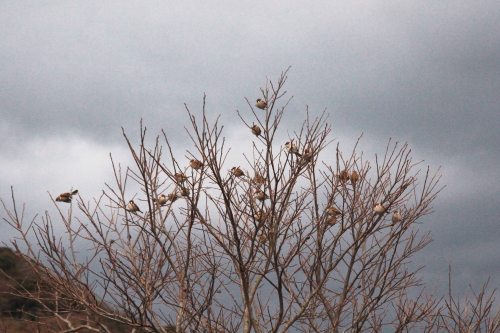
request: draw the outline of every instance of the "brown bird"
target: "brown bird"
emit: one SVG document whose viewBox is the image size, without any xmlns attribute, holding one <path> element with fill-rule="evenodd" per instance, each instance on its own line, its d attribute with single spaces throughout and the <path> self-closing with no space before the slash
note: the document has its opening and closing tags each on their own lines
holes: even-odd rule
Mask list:
<svg viewBox="0 0 500 333">
<path fill-rule="evenodd" d="M 239 177 L 241 177 L 245 175 L 245 173 L 238 167 L 233 167 L 231 170 L 231 172 L 234 176 Z"/>
<path fill-rule="evenodd" d="M 269 198 L 267 194 L 264 192 L 260 190 L 257 190 L 255 193 L 255 198 L 259 200 L 260 201 L 264 201 Z"/>
<path fill-rule="evenodd" d="M 263 100 L 259 98 L 256 102 L 258 103 L 255 106 L 259 108 L 260 109 L 264 110 L 267 106 L 267 103 Z"/>
<path fill-rule="evenodd" d="M 253 134 L 257 136 L 259 136 L 261 134 L 261 130 L 259 126 L 254 124 L 251 128 L 252 135 Z"/>
<path fill-rule="evenodd" d="M 353 171 L 350 176 L 350 179 L 352 183 L 356 183 L 359 179 L 359 174 L 355 171 Z"/>
<path fill-rule="evenodd" d="M 78 192 L 78 190 L 73 191 L 68 193 L 63 193 L 58 196 L 55 200 L 56 201 L 68 203 L 71 203 L 72 199 L 72 196 L 77 194 Z"/>
<path fill-rule="evenodd" d="M 383 214 L 386 210 L 386 208 L 379 203 L 376 203 L 374 207 L 374 209 L 375 213 L 379 214 Z"/>
<path fill-rule="evenodd" d="M 331 207 L 328 207 L 326 211 L 328 215 L 333 216 L 334 216 L 334 217 L 342 214 L 342 212 L 340 210 L 333 206 L 329 206 Z"/>
<path fill-rule="evenodd" d="M 182 183 L 188 179 L 189 178 L 182 173 L 177 173 L 173 175 L 175 176 L 174 177 L 177 182 Z"/>
<path fill-rule="evenodd" d="M 130 212 L 142 212 L 139 208 L 134 202 L 133 200 L 130 200 L 126 207 L 126 210 Z"/>
<path fill-rule="evenodd" d="M 181 196 L 182 196 L 186 197 L 190 195 L 190 190 L 187 188 L 182 188 L 179 192 Z"/>
<path fill-rule="evenodd" d="M 260 174 L 256 174 L 253 179 L 254 181 L 257 186 L 262 186 L 265 182 L 265 178 L 261 175 Z"/>
<path fill-rule="evenodd" d="M 339 175 L 339 179 L 344 182 L 349 180 L 349 175 L 347 171 L 346 170 L 342 170 L 344 171 L 341 171 Z"/>
<path fill-rule="evenodd" d="M 326 219 L 326 223 L 328 226 L 332 226 L 336 224 L 337 223 L 337 219 L 336 216 L 330 216 Z"/>
<path fill-rule="evenodd" d="M 190 161 L 190 165 L 193 169 L 198 170 L 202 168 L 203 167 L 203 163 L 200 161 L 196 159 L 191 159 Z"/>
<path fill-rule="evenodd" d="M 264 234 L 261 234 L 259 238 L 259 242 L 262 243 L 264 243 L 268 241 L 268 236 Z"/>
<path fill-rule="evenodd" d="M 400 213 L 398 212 L 400 211 L 394 211 L 394 213 L 392 215 L 392 222 L 395 223 L 400 222 L 402 219 L 402 217 Z"/>
<path fill-rule="evenodd" d="M 311 148 L 306 148 L 303 153 L 302 158 L 304 160 L 307 162 L 311 161 L 313 157 L 313 152 Z"/>
<path fill-rule="evenodd" d="M 285 145 L 286 149 L 288 153 L 294 154 L 300 157 L 301 156 L 302 156 L 298 151 L 298 149 L 296 145 L 291 142 L 287 142 Z"/>
<path fill-rule="evenodd" d="M 254 216 L 255 220 L 260 221 L 262 221 L 266 219 L 267 215 L 267 214 L 262 211 L 259 211 L 254 214 Z"/>
<path fill-rule="evenodd" d="M 173 203 L 174 202 L 178 199 L 177 193 L 172 193 L 167 195 L 167 199 Z"/>
<path fill-rule="evenodd" d="M 168 200 L 168 198 L 163 194 L 162 193 L 156 201 L 158 204 L 162 206 L 166 204 Z"/>
</svg>

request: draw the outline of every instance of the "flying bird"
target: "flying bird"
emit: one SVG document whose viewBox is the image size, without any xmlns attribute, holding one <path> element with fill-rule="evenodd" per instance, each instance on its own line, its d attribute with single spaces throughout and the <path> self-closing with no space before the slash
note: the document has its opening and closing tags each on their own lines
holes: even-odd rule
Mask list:
<svg viewBox="0 0 500 333">
<path fill-rule="evenodd" d="M 379 203 L 376 203 L 374 209 L 375 213 L 379 214 L 383 214 L 386 210 L 386 208 Z"/>
<path fill-rule="evenodd" d="M 126 210 L 130 212 L 142 212 L 139 208 L 134 202 L 133 200 L 130 200 L 126 207 Z"/>
<path fill-rule="evenodd" d="M 239 177 L 241 177 L 245 175 L 245 173 L 238 167 L 233 167 L 231 170 L 231 172 L 234 176 Z"/>
<path fill-rule="evenodd" d="M 193 169 L 198 170 L 202 168 L 203 167 L 203 163 L 200 161 L 196 159 L 191 159 L 190 161 L 190 165 Z"/>
<path fill-rule="evenodd" d="M 58 196 L 55 200 L 56 201 L 60 202 L 71 203 L 72 199 L 72 196 L 77 194 L 78 192 L 78 190 L 73 191 L 68 193 L 63 193 Z"/>
<path fill-rule="evenodd" d="M 259 108 L 260 109 L 264 110 L 267 106 L 267 103 L 263 100 L 259 98 L 256 102 L 258 103 L 255 106 Z"/>
<path fill-rule="evenodd" d="M 398 212 L 400 211 L 395 211 L 392 215 L 392 222 L 395 223 L 396 223 L 402 220 L 402 217 L 400 213 Z"/>
<path fill-rule="evenodd" d="M 253 134 L 257 136 L 259 136 L 261 134 L 261 130 L 259 126 L 254 124 L 251 128 L 252 135 Z"/>
<path fill-rule="evenodd" d="M 287 142 L 285 145 L 286 149 L 288 153 L 294 154 L 300 157 L 301 156 L 302 156 L 298 151 L 298 149 L 296 145 L 291 142 Z"/>
</svg>

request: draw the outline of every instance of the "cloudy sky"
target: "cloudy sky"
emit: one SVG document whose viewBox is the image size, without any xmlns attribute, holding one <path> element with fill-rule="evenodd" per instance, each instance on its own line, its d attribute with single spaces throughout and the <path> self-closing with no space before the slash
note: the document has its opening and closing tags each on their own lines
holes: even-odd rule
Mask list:
<svg viewBox="0 0 500 333">
<path fill-rule="evenodd" d="M 415 157 L 435 169 L 442 167 L 444 191 L 435 204 L 435 213 L 425 219 L 423 229 L 432 231 L 434 242 L 415 260 L 427 265 L 423 276 L 431 283 L 446 276 L 447 266 L 451 260 L 456 284 L 479 286 L 490 276 L 492 286 L 499 287 L 500 239 L 499 223 L 500 157 L 500 7 L 499 1 L 314 1 L 186 1 L 27 1 L 1 1 L 0 20 L 0 139 L 0 198 L 9 198 L 12 185 L 20 202 L 26 202 L 29 215 L 54 210 L 47 192 L 55 194 L 77 187 L 87 200 L 100 194 L 105 184 L 113 181 L 109 153 L 125 164 L 130 162 L 121 132 L 121 126 L 134 138 L 141 118 L 154 138 L 163 127 L 180 152 L 188 147 L 183 127 L 188 122 L 184 102 L 196 113 L 200 111 L 203 95 L 207 93 L 207 109 L 210 115 L 223 114 L 228 140 L 236 140 L 242 127 L 235 110 L 249 112 L 244 98 L 255 99 L 267 78 L 274 79 L 291 65 L 286 91 L 294 96 L 283 128 L 292 132 L 303 117 L 307 105 L 314 116 L 327 107 L 335 136 L 342 148 L 349 148 L 360 134 L 364 133 L 362 144 L 366 155 L 384 147 L 389 139 L 409 143 Z M 13 234 L 3 228 L 0 241 L 7 242 Z"/>
</svg>

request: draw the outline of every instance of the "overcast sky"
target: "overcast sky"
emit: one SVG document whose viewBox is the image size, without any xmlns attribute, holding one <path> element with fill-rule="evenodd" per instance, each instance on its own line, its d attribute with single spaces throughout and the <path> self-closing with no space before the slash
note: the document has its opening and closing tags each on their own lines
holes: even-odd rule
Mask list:
<svg viewBox="0 0 500 333">
<path fill-rule="evenodd" d="M 207 109 L 210 115 L 223 114 L 227 138 L 236 140 L 242 127 L 235 110 L 249 112 L 244 98 L 256 99 L 267 78 L 274 79 L 291 65 L 286 91 L 294 96 L 283 129 L 294 131 L 307 106 L 314 117 L 327 107 L 333 127 L 332 136 L 337 137 L 341 147 L 349 148 L 360 134 L 364 133 L 362 144 L 367 157 L 374 150 L 383 149 L 389 139 L 409 143 L 416 158 L 435 169 L 442 165 L 444 191 L 435 204 L 435 214 L 425 218 L 424 230 L 432 230 L 434 241 L 415 260 L 426 264 L 425 279 L 432 284 L 438 276 L 445 277 L 448 263 L 452 261 L 456 284 L 479 286 L 491 275 L 494 288 L 500 285 L 500 238 L 499 224 L 500 156 L 500 2 L 494 1 L 279 1 L 91 1 L 18 1 L 0 1 L 0 140 L 0 198 L 7 199 L 12 184 L 19 200 L 26 203 L 29 214 L 54 211 L 47 191 L 54 195 L 76 187 L 87 200 L 100 194 L 106 182 L 113 182 L 109 153 L 121 162 L 130 163 L 120 126 L 134 137 L 141 117 L 153 138 L 163 127 L 180 152 L 188 147 L 183 127 L 189 121 L 184 109 L 184 102 L 195 112 L 200 112 L 203 94 L 207 93 Z M 1 241 L 6 242 L 13 235 L 2 227 Z"/>
</svg>

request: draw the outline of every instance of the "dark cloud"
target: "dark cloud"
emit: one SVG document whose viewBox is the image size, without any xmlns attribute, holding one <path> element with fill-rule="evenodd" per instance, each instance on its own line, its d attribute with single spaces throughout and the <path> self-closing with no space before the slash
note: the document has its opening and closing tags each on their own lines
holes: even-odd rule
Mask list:
<svg viewBox="0 0 500 333">
<path fill-rule="evenodd" d="M 499 213 L 497 195 L 499 189 L 500 123 L 498 102 L 500 98 L 500 5 L 495 1 L 463 1 L 459 4 L 430 1 L 406 3 L 368 2 L 349 3 L 324 1 L 306 5 L 298 1 L 277 2 L 196 2 L 183 3 L 114 1 L 105 4 L 96 1 L 40 2 L 3 2 L 0 23 L 3 37 L 0 41 L 0 95 L 2 172 L 0 197 L 7 198 L 9 185 L 14 184 L 24 193 L 37 186 L 37 197 L 78 182 L 74 174 L 53 172 L 57 165 L 65 165 L 71 156 L 71 167 L 83 174 L 88 170 L 109 169 L 107 153 L 114 150 L 124 155 L 121 125 L 135 141 L 141 117 L 152 139 L 159 134 L 162 127 L 181 153 L 189 144 L 183 126 L 189 124 L 183 103 L 200 119 L 203 95 L 207 94 L 207 113 L 212 120 L 220 113 L 229 136 L 240 139 L 241 133 L 233 129 L 241 123 L 234 110 L 250 115 L 244 96 L 255 101 L 267 77 L 274 80 L 291 64 L 286 90 L 294 97 L 282 127 L 284 132 L 298 130 L 308 105 L 311 116 L 316 116 L 327 107 L 334 132 L 344 146 L 352 146 L 359 135 L 365 133 L 362 146 L 368 153 L 383 150 L 388 139 L 408 141 L 415 154 L 433 167 L 443 166 L 443 184 L 447 185 L 426 228 L 434 230 L 434 241 L 420 258 L 427 263 L 431 275 L 452 258 L 459 272 L 465 272 L 462 281 L 494 275 L 496 224 Z M 104 173 L 85 189 L 88 193 L 111 178 Z M 43 210 L 48 200 L 39 199 L 34 206 Z M 65 149 L 68 144 L 79 149 Z"/>
</svg>

